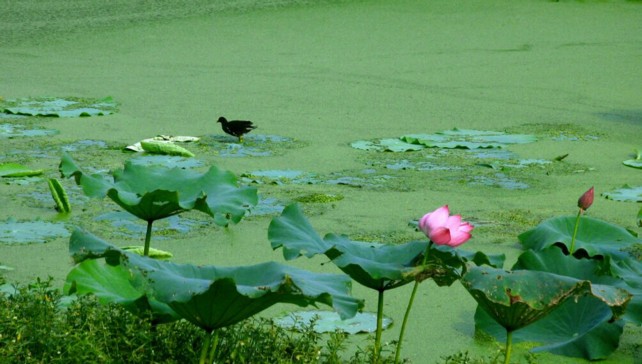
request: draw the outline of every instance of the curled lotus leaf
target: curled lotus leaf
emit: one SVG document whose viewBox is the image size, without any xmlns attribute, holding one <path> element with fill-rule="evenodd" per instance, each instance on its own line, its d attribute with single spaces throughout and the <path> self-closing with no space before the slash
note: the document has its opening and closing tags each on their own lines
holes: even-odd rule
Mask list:
<svg viewBox="0 0 642 364">
<path fill-rule="evenodd" d="M 480 307 L 508 332 L 514 331 L 529 325 L 546 316 L 571 297 L 579 297 L 585 295 L 589 295 L 608 305 L 612 311 L 612 316 L 616 318 L 624 314 L 626 306 L 631 298 L 631 294 L 625 290 L 607 285 L 594 284 L 587 280 L 581 280 L 551 273 L 526 270 L 507 271 L 486 266 L 471 267 L 461 280 L 462 284 L 478 303 Z"/>
<path fill-rule="evenodd" d="M 642 202 L 642 186 L 631 186 L 625 185 L 618 189 L 611 191 L 605 192 L 602 194 L 605 198 L 616 201 L 637 202 Z"/>
<path fill-rule="evenodd" d="M 178 168 L 171 168 L 156 165 L 148 166 L 125 162 L 124 169 L 114 171 L 111 179 L 98 174 L 88 175 L 80 169 L 69 155 L 64 154 L 60 166 L 61 174 L 66 177 L 74 177 L 76 182 L 89 197 L 102 198 L 107 196 L 128 212 L 148 222 L 175 215 L 188 210 L 197 210 L 212 216 L 218 225 L 225 226 L 231 222 L 236 224 L 243 218 L 250 207 L 258 203 L 256 188 L 238 186 L 236 178 L 232 173 L 221 170 L 214 166 L 204 173 Z"/>
<path fill-rule="evenodd" d="M 40 169 L 34 170 L 20 164 L 14 163 L 2 163 L 0 166 L 0 177 L 26 177 L 33 176 L 42 175 L 44 171 Z"/>
<path fill-rule="evenodd" d="M 363 305 L 363 301 L 350 297 L 351 283 L 346 275 L 314 273 L 273 262 L 237 267 L 198 266 L 187 264 L 177 264 L 145 257 L 122 250 L 82 230 L 75 230 L 70 241 L 70 254 L 78 264 L 68 276 L 66 286 L 68 292 L 96 293 L 106 302 L 128 302 L 130 307 L 145 301 L 151 309 L 157 308 L 159 313 L 183 318 L 208 331 L 231 325 L 254 315 L 278 303 L 295 304 L 302 307 L 322 303 L 333 307 L 344 319 L 354 316 Z M 106 279 L 105 271 L 114 272 Z M 94 269 L 94 265 L 101 269 Z"/>
<path fill-rule="evenodd" d="M 190 151 L 170 141 L 150 140 L 144 140 L 140 142 L 143 150 L 150 153 L 154 154 L 173 155 L 187 157 L 194 157 L 195 155 Z"/>
</svg>

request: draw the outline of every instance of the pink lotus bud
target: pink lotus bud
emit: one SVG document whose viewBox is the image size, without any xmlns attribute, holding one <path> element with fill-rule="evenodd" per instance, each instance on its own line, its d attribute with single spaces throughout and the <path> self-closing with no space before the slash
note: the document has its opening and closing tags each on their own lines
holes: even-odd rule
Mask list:
<svg viewBox="0 0 642 364">
<path fill-rule="evenodd" d="M 428 214 L 424 215 L 419 221 L 419 227 L 433 243 L 440 245 L 447 245 L 454 247 L 461 245 L 471 238 L 470 232 L 473 230 L 474 226 L 467 222 L 462 222 L 460 215 L 456 215 L 450 216 L 449 207 L 445 205 Z"/>
<path fill-rule="evenodd" d="M 588 190 L 579 198 L 578 203 L 578 207 L 583 211 L 588 209 L 592 204 L 594 200 L 594 187 L 592 187 Z"/>
</svg>

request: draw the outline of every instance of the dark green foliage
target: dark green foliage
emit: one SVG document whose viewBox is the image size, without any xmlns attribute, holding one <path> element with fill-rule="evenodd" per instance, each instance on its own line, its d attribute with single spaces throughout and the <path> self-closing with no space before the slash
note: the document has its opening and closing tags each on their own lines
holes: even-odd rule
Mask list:
<svg viewBox="0 0 642 364">
<path fill-rule="evenodd" d="M 0 293 L 0 363 L 192 363 L 198 360 L 202 344 L 207 334 L 199 328 L 185 321 L 154 325 L 150 318 L 134 315 L 121 306 L 113 304 L 102 305 L 92 294 L 72 299 L 51 286 L 51 280 L 38 280 L 32 284 L 16 287 L 13 293 Z M 285 330 L 266 319 L 250 319 L 235 325 L 218 330 L 219 341 L 215 361 L 221 363 L 368 363 L 368 350 L 355 353 L 351 356 L 345 353 L 347 335 L 339 332 L 326 335 L 316 333 L 310 324 L 301 332 Z M 392 362 L 387 358 L 382 358 L 384 362 Z"/>
</svg>

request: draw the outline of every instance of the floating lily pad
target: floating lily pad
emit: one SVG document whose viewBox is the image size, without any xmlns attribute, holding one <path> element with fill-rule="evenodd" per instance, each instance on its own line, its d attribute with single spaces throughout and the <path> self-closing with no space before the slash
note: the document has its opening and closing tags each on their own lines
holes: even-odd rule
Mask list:
<svg viewBox="0 0 642 364">
<path fill-rule="evenodd" d="M 13 219 L 9 219 L 0 223 L 0 243 L 9 244 L 46 243 L 53 239 L 69 236 L 69 233 L 63 224 L 38 221 L 17 222 Z"/>
<path fill-rule="evenodd" d="M 442 148 L 451 149 L 455 148 L 462 149 L 471 149 L 502 148 L 511 144 L 521 144 L 534 142 L 538 139 L 533 135 L 521 134 L 509 134 L 501 132 L 491 131 L 485 131 L 466 129 L 456 129 L 439 132 L 434 134 L 412 134 L 401 136 L 400 139 L 407 143 L 422 145 L 429 148 Z"/>
<path fill-rule="evenodd" d="M 509 177 L 502 173 L 497 173 L 492 176 L 484 176 L 480 175 L 471 177 L 473 178 L 469 183 L 472 185 L 481 185 L 493 187 L 498 187 L 510 190 L 521 190 L 529 188 L 529 185 L 523 182 L 518 181 Z"/>
<path fill-rule="evenodd" d="M 73 152 L 83 150 L 90 148 L 96 148 L 103 149 L 107 148 L 107 143 L 103 141 L 99 140 L 80 140 L 73 143 L 62 146 L 62 150 L 68 152 Z"/>
<path fill-rule="evenodd" d="M 285 206 L 285 204 L 275 198 L 269 197 L 267 198 L 259 198 L 259 201 L 257 205 L 253 207 L 250 211 L 250 216 L 264 216 L 269 215 L 280 214 Z"/>
<path fill-rule="evenodd" d="M 115 234 L 135 238 L 146 232 L 146 225 L 134 216 L 124 211 L 115 211 L 102 214 L 95 218 L 96 221 L 103 221 L 110 222 L 112 226 L 120 230 Z M 157 239 L 162 240 L 164 235 L 169 235 L 173 233 L 177 233 L 184 234 L 189 232 L 196 228 L 207 225 L 207 220 L 199 221 L 177 215 L 174 215 L 159 221 L 154 226 L 154 232 L 160 235 Z"/>
<path fill-rule="evenodd" d="M 636 155 L 635 159 L 631 159 L 623 161 L 623 164 L 630 167 L 642 169 L 642 150 L 636 150 Z"/>
<path fill-rule="evenodd" d="M 194 168 L 203 166 L 203 162 L 194 158 L 187 158 L 178 156 L 160 155 L 143 155 L 130 159 L 130 162 L 135 165 L 146 166 L 151 166 L 155 165 L 159 166 L 183 168 Z"/>
<path fill-rule="evenodd" d="M 367 150 L 382 151 L 397 152 L 401 152 L 416 151 L 424 149 L 424 146 L 408 143 L 403 141 L 399 139 L 393 139 L 388 138 L 375 141 L 356 141 L 350 144 L 355 149 Z"/>
<path fill-rule="evenodd" d="M 24 177 L 37 176 L 43 174 L 43 170 L 34 170 L 19 164 L 15 163 L 4 163 L 0 165 L 0 177 Z"/>
<path fill-rule="evenodd" d="M 57 98 L 45 97 L 43 98 L 32 98 L 11 100 L 7 100 L 0 105 L 2 112 L 9 114 L 32 116 L 63 117 L 83 117 L 107 115 L 115 113 L 118 105 L 110 96 L 102 99 L 89 99 L 72 97 L 64 98 Z"/>
<path fill-rule="evenodd" d="M 601 193 L 605 198 L 617 201 L 634 202 L 642 202 L 642 186 L 632 187 L 626 185 L 621 188 L 613 191 Z"/>
<path fill-rule="evenodd" d="M 27 129 L 24 125 L 14 124 L 4 123 L 6 124 L 0 124 L 0 138 L 30 137 L 35 137 L 56 135 L 60 132 L 56 130 L 39 128 Z"/>
<path fill-rule="evenodd" d="M 313 324 L 313 330 L 318 333 L 323 333 L 334 332 L 338 330 L 349 334 L 366 333 L 370 333 L 375 332 L 377 319 L 376 314 L 368 312 L 362 312 L 358 313 L 352 318 L 341 320 L 340 316 L 337 312 L 331 311 L 314 310 L 312 311 L 299 311 L 291 313 L 279 318 L 275 318 L 274 321 L 278 326 L 301 331 Z M 392 323 L 392 319 L 384 316 L 382 327 L 384 329 L 388 328 Z"/>
</svg>

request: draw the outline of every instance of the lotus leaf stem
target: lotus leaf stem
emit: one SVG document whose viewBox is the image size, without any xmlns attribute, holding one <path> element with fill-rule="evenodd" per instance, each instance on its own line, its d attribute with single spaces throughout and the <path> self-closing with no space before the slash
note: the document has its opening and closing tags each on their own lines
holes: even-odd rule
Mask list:
<svg viewBox="0 0 642 364">
<path fill-rule="evenodd" d="M 382 325 L 383 321 L 384 295 L 385 289 L 381 288 L 383 289 L 378 290 L 378 300 L 377 317 L 376 334 L 375 339 L 373 360 L 373 364 L 379 363 L 379 358 L 381 347 Z"/>
<path fill-rule="evenodd" d="M 210 364 L 214 362 L 215 355 L 219 340 L 218 331 L 208 332 L 206 336 L 204 341 L 199 360 L 199 364 L 206 364 L 204 363 Z"/>
<path fill-rule="evenodd" d="M 512 331 L 507 330 L 506 343 L 506 348 L 504 364 L 508 364 L 510 363 L 510 359 L 512 348 L 512 337 L 513 331 L 511 330 Z"/>
<path fill-rule="evenodd" d="M 415 281 L 411 295 L 405 312 L 399 336 L 397 344 L 394 363 L 399 363 L 401 348 L 409 315 L 415 298 L 417 289 L 419 284 L 419 280 L 415 279 Z M 428 254 L 433 243 L 431 240 L 426 249 L 421 265 L 426 266 Z"/>
<path fill-rule="evenodd" d="M 150 244 L 151 240 L 152 228 L 153 220 L 151 220 L 147 222 L 147 226 L 145 239 L 144 252 L 143 256 L 148 256 L 149 254 Z"/>
<path fill-rule="evenodd" d="M 579 225 L 582 212 L 582 209 L 579 209 L 576 219 L 574 229 L 570 246 L 569 250 L 569 254 L 572 255 L 574 252 L 576 237 L 578 230 Z"/>
</svg>

